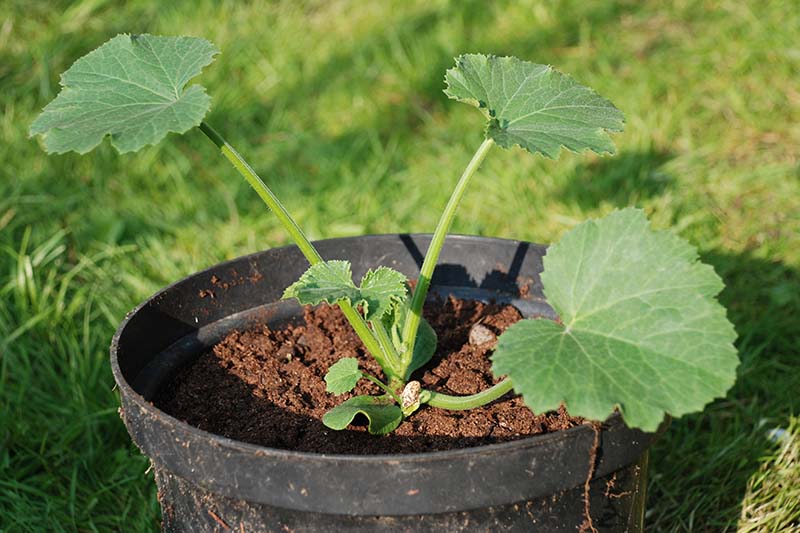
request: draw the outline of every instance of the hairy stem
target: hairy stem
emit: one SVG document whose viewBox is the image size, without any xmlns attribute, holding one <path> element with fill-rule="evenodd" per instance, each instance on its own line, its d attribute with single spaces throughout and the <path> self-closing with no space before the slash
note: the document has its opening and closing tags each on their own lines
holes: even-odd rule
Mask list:
<svg viewBox="0 0 800 533">
<path fill-rule="evenodd" d="M 275 195 L 240 154 L 218 133 L 208 123 L 202 122 L 198 128 L 218 147 L 223 155 L 231 162 L 234 167 L 247 181 L 270 209 L 276 216 L 308 261 L 313 265 L 323 261 L 320 255 L 301 229 Z M 393 367 L 389 366 L 383 355 L 380 345 L 370 330 L 363 318 L 351 304 L 343 302 L 338 305 L 353 328 L 368 350 L 388 375 L 394 375 L 396 371 Z"/>
<path fill-rule="evenodd" d="M 490 388 L 478 393 L 467 396 L 452 396 L 431 391 L 424 390 L 420 396 L 420 403 L 426 403 L 434 407 L 452 410 L 463 410 L 475 408 L 489 403 L 503 396 L 513 388 L 513 384 L 509 378 L 506 378 Z"/>
<path fill-rule="evenodd" d="M 482 163 L 488 152 L 494 144 L 494 140 L 486 138 L 477 150 L 461 176 L 442 214 L 434 233 L 426 254 L 412 298 L 410 307 L 406 318 L 402 337 L 407 347 L 403 355 L 403 363 L 406 368 L 411 362 L 417 332 L 422 315 L 422 310 L 430 285 L 433 273 L 445 238 L 452 224 L 456 210 L 471 178 Z"/>
<path fill-rule="evenodd" d="M 236 169 L 247 181 L 279 220 L 303 254 L 312 265 L 323 261 L 323 259 L 285 208 L 274 194 L 252 168 L 236 150 L 206 123 L 202 121 L 200 128 L 220 149 L 222 153 L 232 164 Z"/>
</svg>

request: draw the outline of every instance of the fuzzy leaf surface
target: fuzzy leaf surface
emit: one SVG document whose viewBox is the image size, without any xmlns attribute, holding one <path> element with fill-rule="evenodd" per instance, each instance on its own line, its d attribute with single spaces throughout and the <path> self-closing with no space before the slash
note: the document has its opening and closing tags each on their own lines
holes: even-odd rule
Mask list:
<svg viewBox="0 0 800 533">
<path fill-rule="evenodd" d="M 146 145 L 158 143 L 168 132 L 183 133 L 200 123 L 209 109 L 210 98 L 199 84 L 186 87 L 187 83 L 212 61 L 218 51 L 208 40 L 192 37 L 173 37 L 120 34 L 76 61 L 61 77 L 62 90 L 31 125 L 30 135 L 43 135 L 46 152 L 59 153 L 73 151 L 83 154 L 97 146 L 109 134 L 112 145 L 121 153 L 136 151 Z"/>
<path fill-rule="evenodd" d="M 363 395 L 353 397 L 325 413 L 322 419 L 324 425 L 335 430 L 345 429 L 354 419 L 360 413 L 368 418 L 368 431 L 372 434 L 387 434 L 397 428 L 402 421 L 403 415 L 400 407 L 390 401 L 380 397 L 367 396 Z"/>
<path fill-rule="evenodd" d="M 724 309 L 715 298 L 724 285 L 710 266 L 700 263 L 695 248 L 671 233 L 652 231 L 642 210 L 624 209 L 597 221 L 591 220 L 577 226 L 547 250 L 542 277 L 545 296 L 558 313 L 563 324 L 548 320 L 522 320 L 504 332 L 492 357 L 494 374 L 508 374 L 527 405 L 536 413 L 556 409 L 563 401 L 571 414 L 602 421 L 618 406 L 628 426 L 654 432 L 667 412 L 675 417 L 702 409 L 705 404 L 724 395 L 734 382 L 738 358 L 733 343 L 736 335 Z"/>
<path fill-rule="evenodd" d="M 350 262 L 341 260 L 333 260 L 314 264 L 298 280 L 284 291 L 283 299 L 297 298 L 300 303 L 314 305 L 323 302 L 333 304 L 344 300 L 356 306 L 362 305 L 366 321 L 381 317 L 406 295 L 405 276 L 389 268 L 381 267 L 373 271 L 368 271 L 362 279 L 360 288 L 353 284 Z"/>
<path fill-rule="evenodd" d="M 352 302 L 358 295 L 358 290 L 353 283 L 350 262 L 341 260 L 331 260 L 314 264 L 301 276 L 299 280 L 288 287 L 284 292 L 283 299 L 296 298 L 302 304 L 315 305 L 322 302 L 333 304 L 340 300 L 345 299 Z"/>
<path fill-rule="evenodd" d="M 326 385 L 326 391 L 335 394 L 343 394 L 352 390 L 363 375 L 359 368 L 358 360 L 354 358 L 348 357 L 339 360 L 330 367 L 324 378 Z"/>
<path fill-rule="evenodd" d="M 381 266 L 375 270 L 368 271 L 361 280 L 360 297 L 364 305 L 365 319 L 370 320 L 383 317 L 394 304 L 404 299 L 407 295 L 406 282 L 406 276 L 397 271 L 390 268 Z"/>
<path fill-rule="evenodd" d="M 609 101 L 573 79 L 549 66 L 523 61 L 514 57 L 501 57 L 478 54 L 466 54 L 456 58 L 456 67 L 447 71 L 445 80 L 447 85 L 445 92 L 450 98 L 476 106 L 484 112 L 488 120 L 486 135 L 505 149 L 517 145 L 533 153 L 541 153 L 554 159 L 562 146 L 576 152 L 588 149 L 598 153 L 614 153 L 614 145 L 606 131 L 623 131 L 624 115 Z"/>
</svg>

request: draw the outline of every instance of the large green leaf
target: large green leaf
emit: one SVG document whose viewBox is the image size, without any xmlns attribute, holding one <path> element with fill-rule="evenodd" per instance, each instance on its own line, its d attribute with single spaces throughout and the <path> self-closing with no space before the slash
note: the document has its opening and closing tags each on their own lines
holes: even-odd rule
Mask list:
<svg viewBox="0 0 800 533">
<path fill-rule="evenodd" d="M 628 425 L 654 431 L 667 413 L 677 416 L 702 409 L 710 401 L 725 394 L 733 384 L 738 360 L 733 344 L 736 334 L 716 296 L 724 286 L 711 267 L 699 262 L 694 247 L 671 233 L 652 231 L 642 210 L 624 209 L 599 220 L 585 222 L 567 233 L 560 242 L 550 247 L 544 259 L 543 286 L 548 302 L 555 308 L 563 324 L 547 320 L 523 320 L 502 334 L 493 357 L 493 371 L 498 375 L 507 374 L 532 411 L 541 412 L 556 409 L 562 401 L 573 415 L 602 421 L 618 406 Z"/>
<path fill-rule="evenodd" d="M 209 109 L 210 99 L 202 87 L 194 84 L 186 89 L 186 84 L 213 60 L 218 51 L 211 43 L 201 38 L 143 35 L 118 35 L 74 63 L 61 77 L 62 89 L 57 98 L 47 105 L 31 126 L 30 135 L 43 134 L 45 150 L 60 153 L 71 151 L 86 153 L 98 145 L 106 135 L 110 135 L 112 145 L 121 153 L 139 150 L 145 145 L 158 143 L 168 132 L 182 133 L 199 124 Z"/>
<path fill-rule="evenodd" d="M 324 378 L 326 385 L 326 391 L 335 394 L 342 394 L 351 391 L 363 376 L 363 374 L 359 369 L 358 359 L 347 357 L 339 360 L 330 367 Z"/>
<path fill-rule="evenodd" d="M 335 430 L 345 429 L 354 419 L 360 413 L 368 418 L 368 431 L 372 434 L 383 434 L 390 433 L 402 422 L 403 416 L 400 407 L 385 398 L 361 395 L 354 397 L 331 409 L 324 415 L 322 421 L 328 427 Z"/>
<path fill-rule="evenodd" d="M 467 54 L 456 58 L 456 67 L 447 71 L 445 93 L 451 98 L 476 106 L 483 110 L 488 119 L 487 136 L 503 147 L 508 148 L 516 144 L 533 153 L 539 152 L 551 158 L 556 157 L 562 145 L 573 151 L 589 150 L 614 153 L 614 146 L 606 131 L 621 131 L 623 127 L 623 115 L 612 103 L 576 81 L 546 65 L 535 64 L 512 57 L 500 57 L 477 54 Z"/>
<path fill-rule="evenodd" d="M 368 271 L 362 279 L 360 288 L 354 285 L 349 261 L 331 260 L 313 265 L 302 275 L 300 279 L 285 290 L 283 299 L 296 298 L 302 304 L 315 305 L 323 301 L 332 304 L 343 301 L 362 306 L 366 321 L 382 317 L 396 303 L 406 296 L 405 275 L 386 267 L 380 267 L 373 271 Z"/>
</svg>

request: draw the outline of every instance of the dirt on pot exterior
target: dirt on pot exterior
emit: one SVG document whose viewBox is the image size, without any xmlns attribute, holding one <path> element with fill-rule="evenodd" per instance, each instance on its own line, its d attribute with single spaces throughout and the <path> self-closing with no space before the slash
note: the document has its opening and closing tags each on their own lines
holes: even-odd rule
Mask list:
<svg viewBox="0 0 800 533">
<path fill-rule="evenodd" d="M 427 406 L 405 420 L 393 434 L 381 437 L 369 435 L 363 426 L 353 426 L 347 431 L 333 431 L 323 425 L 320 419 L 326 411 L 351 395 L 336 397 L 326 392 L 324 378 L 329 367 L 342 357 L 355 357 L 368 372 L 380 376 L 380 367 L 368 354 L 338 308 L 324 305 L 315 308 L 305 307 L 303 324 L 273 330 L 266 326 L 245 331 L 234 331 L 175 377 L 162 391 L 155 404 L 166 412 L 201 429 L 240 441 L 276 448 L 320 453 L 363 454 L 416 453 L 460 448 L 513 440 L 533 435 L 571 428 L 582 423 L 584 419 L 570 416 L 563 408 L 553 413 L 533 414 L 517 396 L 509 395 L 484 407 L 465 411 L 450 411 Z M 415 374 L 425 388 L 450 394 L 463 395 L 474 394 L 498 382 L 492 375 L 488 358 L 496 343 L 496 336 L 523 317 L 514 306 L 450 298 L 428 302 L 424 314 L 438 334 L 439 347 L 434 360 Z M 376 386 L 363 380 L 354 394 L 381 394 Z"/>
</svg>

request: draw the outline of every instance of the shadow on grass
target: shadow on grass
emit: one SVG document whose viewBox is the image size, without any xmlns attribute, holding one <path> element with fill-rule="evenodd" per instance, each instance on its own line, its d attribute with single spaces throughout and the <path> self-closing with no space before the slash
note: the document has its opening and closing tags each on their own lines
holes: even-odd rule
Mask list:
<svg viewBox="0 0 800 533">
<path fill-rule="evenodd" d="M 800 272 L 780 262 L 761 259 L 748 254 L 732 254 L 710 252 L 703 254 L 703 261 L 712 264 L 727 285 L 720 298 L 737 330 L 740 365 L 736 384 L 725 398 L 710 405 L 704 412 L 684 417 L 676 421 L 654 448 L 652 454 L 653 474 L 650 480 L 648 530 L 658 531 L 667 530 L 733 530 L 739 517 L 748 479 L 758 470 L 759 462 L 773 447 L 766 434 L 770 428 L 784 426 L 789 415 L 797 413 L 800 406 L 797 399 L 797 363 L 800 350 Z"/>
<path fill-rule="evenodd" d="M 584 210 L 592 210 L 600 201 L 607 201 L 618 207 L 625 207 L 659 195 L 674 185 L 674 178 L 660 168 L 673 157 L 669 152 L 649 150 L 643 151 L 625 152 L 610 158 L 595 159 L 588 163 L 579 165 L 575 170 L 573 175 L 558 194 L 565 202 L 577 204 Z"/>
</svg>

